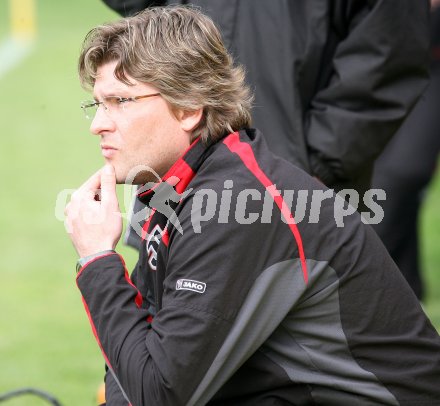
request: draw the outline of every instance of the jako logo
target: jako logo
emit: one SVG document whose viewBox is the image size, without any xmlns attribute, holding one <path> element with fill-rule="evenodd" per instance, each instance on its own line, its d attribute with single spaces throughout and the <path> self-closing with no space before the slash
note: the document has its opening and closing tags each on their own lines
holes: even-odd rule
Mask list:
<svg viewBox="0 0 440 406">
<path fill-rule="evenodd" d="M 188 290 L 193 291 L 199 293 L 204 293 L 206 288 L 206 284 L 205 283 L 193 280 L 181 279 L 179 279 L 176 283 L 176 290 Z"/>
</svg>

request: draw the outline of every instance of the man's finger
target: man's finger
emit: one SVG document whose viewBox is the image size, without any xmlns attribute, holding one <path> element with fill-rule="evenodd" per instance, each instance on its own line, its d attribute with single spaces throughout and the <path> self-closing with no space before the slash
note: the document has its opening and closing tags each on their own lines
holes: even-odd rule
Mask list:
<svg viewBox="0 0 440 406">
<path fill-rule="evenodd" d="M 114 169 L 111 165 L 108 164 L 104 166 L 101 172 L 100 180 L 101 190 L 101 202 L 104 204 L 113 204 L 116 199 L 116 177 Z"/>
</svg>

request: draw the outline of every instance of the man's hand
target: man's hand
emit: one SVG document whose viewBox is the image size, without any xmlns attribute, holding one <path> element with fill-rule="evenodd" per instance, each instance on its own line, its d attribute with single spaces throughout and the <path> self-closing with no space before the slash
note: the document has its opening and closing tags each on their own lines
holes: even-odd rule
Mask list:
<svg viewBox="0 0 440 406">
<path fill-rule="evenodd" d="M 83 184 L 77 191 L 73 193 L 70 203 L 65 208 L 66 219 L 65 223 L 67 231 L 79 256 L 84 257 L 97 253 L 101 251 L 114 249 L 121 236 L 122 230 L 122 219 L 116 194 L 116 182 L 114 168 L 110 165 L 106 165 Z"/>
</svg>

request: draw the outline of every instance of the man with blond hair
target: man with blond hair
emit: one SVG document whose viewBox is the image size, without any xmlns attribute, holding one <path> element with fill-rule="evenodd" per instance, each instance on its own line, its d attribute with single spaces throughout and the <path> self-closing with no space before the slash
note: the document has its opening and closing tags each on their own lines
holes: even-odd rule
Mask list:
<svg viewBox="0 0 440 406">
<path fill-rule="evenodd" d="M 424 314 L 412 292 L 370 227 L 336 195 L 299 169 L 270 153 L 259 131 L 249 128 L 252 96 L 244 83 L 244 71 L 233 63 L 213 22 L 197 10 L 183 7 L 157 7 L 119 21 L 96 27 L 86 37 L 78 66 L 82 83 L 93 90 L 94 100 L 81 105 L 87 117 L 92 118 L 91 132 L 99 136 L 106 164 L 77 190 L 66 208 L 66 226 L 79 256 L 77 282 L 96 338 L 107 362 L 106 395 L 108 405 L 398 405 L 433 404 L 440 399 L 440 338 Z M 114 250 L 123 230 L 115 189 L 117 183 L 132 182 L 142 186 L 137 197 L 153 209 L 142 230 L 142 241 L 138 263 L 130 278 L 121 256 Z"/>
</svg>

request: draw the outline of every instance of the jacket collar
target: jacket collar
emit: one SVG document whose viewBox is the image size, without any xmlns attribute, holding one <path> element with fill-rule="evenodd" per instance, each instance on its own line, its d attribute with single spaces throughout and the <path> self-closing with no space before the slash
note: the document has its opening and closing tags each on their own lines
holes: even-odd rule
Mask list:
<svg viewBox="0 0 440 406">
<path fill-rule="evenodd" d="M 153 195 L 161 190 L 171 190 L 169 186 L 172 186 L 175 191 L 179 194 L 183 193 L 191 180 L 193 179 L 198 169 L 209 153 L 210 146 L 203 143 L 200 138 L 200 137 L 193 141 L 193 142 L 183 154 L 171 167 L 161 179 L 156 183 L 148 183 L 140 187 L 137 193 L 137 196 L 142 203 L 148 205 Z"/>
</svg>

